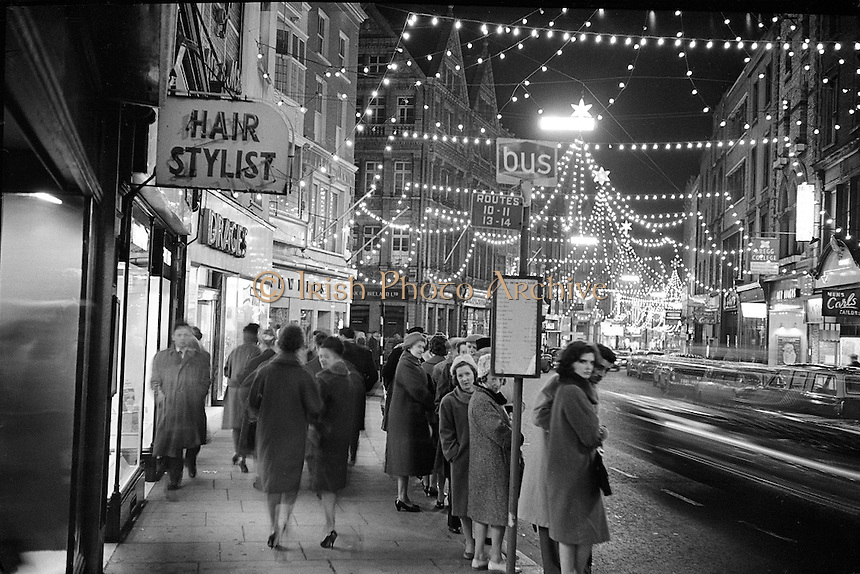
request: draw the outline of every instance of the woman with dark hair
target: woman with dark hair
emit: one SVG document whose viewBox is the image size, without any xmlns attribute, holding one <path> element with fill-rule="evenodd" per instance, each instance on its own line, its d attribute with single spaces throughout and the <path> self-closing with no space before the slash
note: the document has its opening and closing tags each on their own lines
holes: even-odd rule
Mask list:
<svg viewBox="0 0 860 574">
<path fill-rule="evenodd" d="M 469 430 L 469 419 L 468 414 L 469 404 L 474 392 L 477 375 L 477 367 L 470 355 L 456 357 L 451 366 L 451 375 L 457 386 L 454 390 L 443 397 L 439 407 L 439 432 L 441 448 L 446 459 L 450 464 L 450 509 L 452 515 L 460 518 L 465 545 L 463 557 L 470 560 L 475 557 L 475 541 L 472 535 L 472 522 L 468 515 Z"/>
<path fill-rule="evenodd" d="M 420 359 L 425 346 L 423 333 L 413 332 L 405 337 L 392 386 L 390 402 L 387 414 L 387 434 L 384 470 L 387 474 L 397 477 L 398 493 L 395 503 L 397 511 L 420 512 L 420 506 L 411 503 L 408 493 L 408 477 L 413 476 L 427 476 L 432 470 L 435 453 L 430 433 L 429 419 L 434 414 L 434 397 L 428 386 L 426 375 L 420 366 Z"/>
<path fill-rule="evenodd" d="M 300 485 L 309 423 L 315 421 L 320 411 L 320 398 L 312 376 L 303 367 L 299 357 L 305 348 L 303 331 L 299 326 L 290 324 L 281 330 L 278 341 L 279 354 L 254 372 L 248 402 L 251 413 L 257 416 L 256 446 L 257 452 L 257 464 L 262 491 L 266 493 L 272 532 L 268 539 L 268 545 L 271 549 L 278 545 L 287 528 Z M 286 514 L 283 527 L 279 528 L 278 504 L 285 504 Z"/>
<path fill-rule="evenodd" d="M 559 384 L 550 403 L 549 432 L 545 456 L 546 472 L 546 496 L 553 502 L 549 507 L 549 537 L 559 543 L 560 566 L 563 574 L 582 574 L 586 569 L 593 545 L 610 540 L 602 494 L 594 474 L 594 466 L 598 448 L 607 436 L 606 428 L 599 424 L 597 413 L 597 395 L 590 380 L 597 355 L 593 346 L 581 341 L 569 344 L 562 353 L 557 371 Z M 535 417 L 538 425 L 546 428 L 546 404 Z"/>
<path fill-rule="evenodd" d="M 238 378 L 242 381 L 238 389 L 238 398 L 242 408 L 242 424 L 239 443 L 239 453 L 242 457 L 239 464 L 241 472 L 248 473 L 248 468 L 245 461 L 245 456 L 254 455 L 255 448 L 253 446 L 254 435 L 256 431 L 256 419 L 251 415 L 247 406 L 254 371 L 260 366 L 276 355 L 275 347 L 276 341 L 275 331 L 269 328 L 260 333 L 259 339 L 263 350 L 261 354 L 248 361 L 243 372 Z"/>
<path fill-rule="evenodd" d="M 502 539 L 508 519 L 508 501 L 510 456 L 512 433 L 510 420 L 504 407 L 507 401 L 500 391 L 505 379 L 490 374 L 490 355 L 484 355 L 478 362 L 479 378 L 468 408 L 469 434 L 468 503 L 468 515 L 472 520 L 475 545 L 472 569 L 486 569 L 495 572 L 505 572 L 507 566 L 502 557 Z M 485 541 L 488 531 L 491 541 L 490 554 L 485 553 Z"/>
<path fill-rule="evenodd" d="M 326 518 L 325 537 L 320 544 L 323 548 L 332 548 L 337 537 L 335 526 L 335 509 L 338 492 L 346 486 L 349 446 L 356 420 L 354 406 L 356 393 L 364 394 L 363 379 L 343 359 L 344 345 L 338 337 L 329 336 L 318 345 L 317 354 L 323 369 L 315 375 L 322 404 L 320 415 L 315 427 L 316 432 L 312 432 L 313 455 L 311 460 L 312 488 L 322 503 Z"/>
</svg>

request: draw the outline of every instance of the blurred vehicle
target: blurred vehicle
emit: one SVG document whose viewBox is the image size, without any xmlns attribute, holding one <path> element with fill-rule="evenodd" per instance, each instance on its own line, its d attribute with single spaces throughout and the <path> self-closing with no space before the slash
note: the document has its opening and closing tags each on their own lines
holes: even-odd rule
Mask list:
<svg viewBox="0 0 860 574">
<path fill-rule="evenodd" d="M 694 397 L 698 386 L 708 373 L 709 369 L 709 363 L 704 361 L 676 360 L 667 359 L 659 365 L 654 374 L 654 384 L 665 392 L 683 396 Z"/>
<path fill-rule="evenodd" d="M 783 499 L 790 499 L 789 507 L 800 512 L 808 506 L 827 509 L 856 519 L 860 513 L 860 422 L 750 407 L 735 403 L 730 406 L 704 405 L 662 397 L 627 396 L 620 408 L 636 428 L 637 445 L 653 462 L 695 479 L 730 491 L 760 489 Z"/>
<path fill-rule="evenodd" d="M 660 361 L 666 356 L 663 351 L 647 351 L 631 355 L 627 367 L 627 374 L 642 379 L 647 377 L 652 379 L 655 372 L 660 365 Z"/>
<path fill-rule="evenodd" d="M 562 347 L 552 347 L 544 350 L 541 354 L 541 370 L 543 373 L 547 373 L 551 370 L 556 368 L 558 364 L 558 360 Z"/>
<path fill-rule="evenodd" d="M 755 407 L 830 417 L 860 419 L 860 367 L 837 367 L 826 365 L 798 364 L 778 368 L 767 379 L 741 389 L 737 392 L 737 399 L 740 403 Z"/>
<path fill-rule="evenodd" d="M 615 366 L 617 367 L 617 371 L 624 367 L 626 369 L 628 362 L 629 358 L 631 355 L 631 351 L 627 350 L 615 350 L 616 358 Z"/>
</svg>

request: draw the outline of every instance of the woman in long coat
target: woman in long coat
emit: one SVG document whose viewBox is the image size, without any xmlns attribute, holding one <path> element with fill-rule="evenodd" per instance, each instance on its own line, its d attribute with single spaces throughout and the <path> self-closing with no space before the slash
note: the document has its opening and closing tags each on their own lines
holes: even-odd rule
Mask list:
<svg viewBox="0 0 860 574">
<path fill-rule="evenodd" d="M 320 544 L 324 548 L 332 547 L 337 537 L 335 526 L 335 511 L 338 492 L 346 486 L 349 448 L 357 420 L 355 414 L 355 395 L 359 393 L 364 396 L 363 380 L 357 371 L 353 371 L 342 357 L 344 346 L 338 337 L 328 337 L 317 346 L 318 357 L 323 368 L 315 377 L 322 403 L 320 416 L 315 426 L 313 455 L 311 459 L 312 489 L 316 491 L 322 503 L 326 518 L 325 537 Z"/>
<path fill-rule="evenodd" d="M 450 487 L 451 495 L 450 506 L 451 514 L 460 518 L 465 543 L 464 558 L 474 559 L 475 543 L 472 533 L 472 524 L 468 510 L 469 433 L 469 423 L 468 412 L 470 400 L 474 392 L 474 385 L 477 379 L 477 368 L 471 356 L 456 356 L 450 368 L 452 380 L 456 381 L 457 387 L 442 398 L 439 408 L 439 426 L 440 444 L 445 458 L 450 464 Z"/>
<path fill-rule="evenodd" d="M 244 457 L 240 453 L 239 442 L 246 403 L 241 400 L 239 389 L 247 373 L 246 366 L 248 362 L 261 354 L 261 350 L 258 346 L 258 336 L 259 324 L 251 323 L 244 327 L 242 334 L 243 343 L 234 349 L 228 357 L 224 369 L 229 381 L 224 398 L 224 406 L 222 416 L 222 429 L 232 429 L 234 448 L 233 464 L 239 464 L 243 473 L 248 471 Z"/>
<path fill-rule="evenodd" d="M 425 346 L 423 334 L 415 332 L 407 335 L 402 346 L 403 351 L 399 360 L 391 390 L 391 397 L 387 419 L 386 453 L 384 470 L 387 474 L 397 477 L 398 493 L 395 503 L 397 511 L 420 512 L 420 506 L 411 503 L 408 493 L 408 477 L 413 476 L 426 476 L 432 471 L 435 455 L 435 450 L 431 439 L 429 419 L 434 415 L 434 396 L 428 385 L 426 376 L 420 365 L 420 358 Z"/>
<path fill-rule="evenodd" d="M 284 504 L 286 508 L 285 530 L 288 524 L 300 485 L 304 461 L 308 424 L 316 420 L 320 410 L 320 398 L 312 376 L 302 366 L 297 354 L 304 348 L 303 332 L 298 325 L 290 325 L 282 329 L 278 342 L 280 353 L 255 372 L 249 396 L 249 408 L 257 417 L 256 447 L 258 472 L 260 477 L 261 490 L 267 493 L 267 501 L 272 530 L 268 543 L 271 548 L 277 545 L 283 532 L 278 527 L 278 504 Z"/>
<path fill-rule="evenodd" d="M 559 376 L 572 382 L 558 386 L 551 410 L 548 446 L 546 451 L 547 493 L 552 503 L 550 510 L 549 536 L 558 543 L 562 573 L 569 574 L 584 572 L 594 544 L 610 540 L 602 494 L 595 478 L 593 466 L 597 450 L 607 435 L 605 428 L 600 425 L 597 415 L 597 394 L 589 380 L 593 370 L 596 355 L 592 347 L 583 342 L 575 342 L 568 346 L 562 354 Z M 565 365 L 571 365 L 570 371 Z"/>
<path fill-rule="evenodd" d="M 489 354 L 487 360 L 479 361 L 479 379 L 468 409 L 470 443 L 468 513 L 473 523 L 475 550 L 472 567 L 478 569 L 485 567 L 492 571 L 506 571 L 506 563 L 502 560 L 501 547 L 503 534 L 508 517 L 508 502 L 510 455 L 512 432 L 510 420 L 503 406 L 507 401 L 499 391 L 505 380 L 489 374 Z M 484 543 L 489 529 L 491 541 L 489 556 L 485 554 Z"/>
</svg>

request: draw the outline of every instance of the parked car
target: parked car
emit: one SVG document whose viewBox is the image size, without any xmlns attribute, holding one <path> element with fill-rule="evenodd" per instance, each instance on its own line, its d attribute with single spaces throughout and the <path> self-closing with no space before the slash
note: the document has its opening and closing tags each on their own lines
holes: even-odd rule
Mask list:
<svg viewBox="0 0 860 574">
<path fill-rule="evenodd" d="M 738 391 L 738 402 L 749 406 L 828 417 L 860 419 L 860 367 L 835 367 L 827 365 L 799 364 L 780 367 L 766 380 L 756 385 L 743 388 Z"/>
<path fill-rule="evenodd" d="M 626 368 L 628 363 L 629 358 L 632 353 L 628 350 L 619 350 L 614 351 L 616 355 L 616 360 L 615 365 L 619 371 L 622 368 Z"/>
<path fill-rule="evenodd" d="M 647 378 L 653 378 L 655 372 L 660 365 L 665 355 L 662 351 L 648 351 L 640 355 L 631 356 L 631 360 L 628 364 L 628 374 L 632 371 L 635 376 L 640 379 Z M 631 370 L 630 362 L 633 365 Z"/>
<path fill-rule="evenodd" d="M 543 373 L 547 373 L 551 370 L 557 368 L 559 355 L 563 347 L 553 347 L 545 350 L 541 355 L 541 370 Z"/>
</svg>

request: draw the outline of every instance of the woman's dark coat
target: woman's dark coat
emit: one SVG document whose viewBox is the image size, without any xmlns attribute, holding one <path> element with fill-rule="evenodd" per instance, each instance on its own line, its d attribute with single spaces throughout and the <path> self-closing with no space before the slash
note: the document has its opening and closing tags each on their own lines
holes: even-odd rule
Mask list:
<svg viewBox="0 0 860 574">
<path fill-rule="evenodd" d="M 462 388 L 458 387 L 443 397 L 439 407 L 439 426 L 440 444 L 445 458 L 450 463 L 451 515 L 463 517 L 468 516 L 468 494 L 469 486 L 468 482 L 470 441 L 469 434 L 469 418 L 468 413 L 470 400 L 473 395 L 466 393 Z"/>
<path fill-rule="evenodd" d="M 508 519 L 508 492 L 512 431 L 509 418 L 503 406 L 492 392 L 477 385 L 470 402 L 468 412 L 470 445 L 468 481 L 469 481 L 468 516 L 474 521 L 484 524 L 498 526 L 506 526 Z"/>
<path fill-rule="evenodd" d="M 252 381 L 249 399 L 250 411 L 257 416 L 256 448 L 257 454 L 257 467 L 263 491 L 269 493 L 296 493 L 299 489 L 304 461 L 308 423 L 316 420 L 320 412 L 321 404 L 315 381 L 294 356 L 279 354 L 257 370 Z"/>
<path fill-rule="evenodd" d="M 573 384 L 561 384 L 555 394 L 551 413 L 546 461 L 547 494 L 551 502 L 549 532 L 551 539 L 567 544 L 590 545 L 610 540 L 602 494 L 595 478 L 593 466 L 597 448 L 602 442 L 597 412 L 597 396 L 590 382 L 573 374 Z"/>
<path fill-rule="evenodd" d="M 351 370 L 345 361 L 339 361 L 333 365 L 320 371 L 315 377 L 322 405 L 319 419 L 316 425 L 318 444 L 313 448 L 312 461 L 310 467 L 312 475 L 312 489 L 318 492 L 336 492 L 344 488 L 347 482 L 347 464 L 349 445 L 354 432 L 356 422 L 355 395 L 359 394 L 364 398 L 363 383 L 359 374 Z"/>
<path fill-rule="evenodd" d="M 419 363 L 419 359 L 404 351 L 400 357 L 390 392 L 391 399 L 387 414 L 387 428 L 386 453 L 384 471 L 391 476 L 424 476 L 430 474 L 433 469 L 435 450 L 431 438 L 429 422 L 434 413 L 434 397 L 427 384 L 427 378 Z"/>
</svg>

